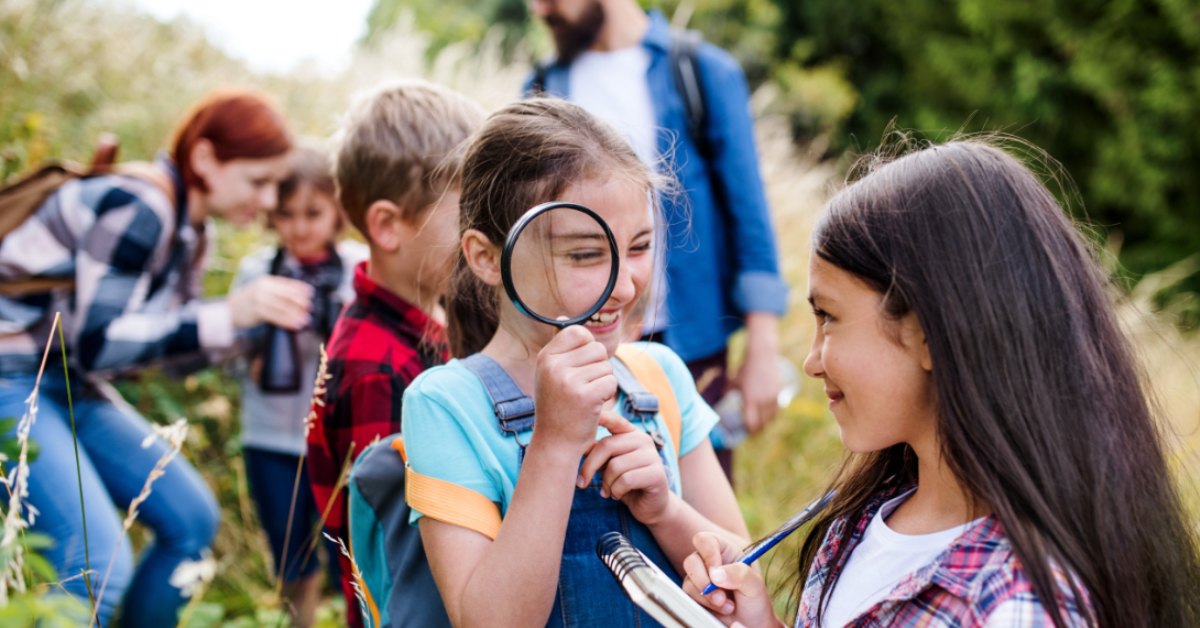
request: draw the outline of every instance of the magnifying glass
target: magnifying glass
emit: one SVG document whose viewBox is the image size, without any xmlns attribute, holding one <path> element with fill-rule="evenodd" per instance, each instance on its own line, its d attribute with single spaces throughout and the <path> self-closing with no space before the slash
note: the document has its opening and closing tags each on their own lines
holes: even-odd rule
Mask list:
<svg viewBox="0 0 1200 628">
<path fill-rule="evenodd" d="M 601 310 L 613 291 L 619 272 L 618 248 L 614 235 L 605 221 L 591 209 L 579 204 L 564 202 L 551 202 L 536 206 L 525 213 L 511 228 L 502 249 L 501 273 L 505 291 L 518 310 L 531 318 L 559 329 L 583 323 L 597 315 L 603 323 Z"/>
</svg>

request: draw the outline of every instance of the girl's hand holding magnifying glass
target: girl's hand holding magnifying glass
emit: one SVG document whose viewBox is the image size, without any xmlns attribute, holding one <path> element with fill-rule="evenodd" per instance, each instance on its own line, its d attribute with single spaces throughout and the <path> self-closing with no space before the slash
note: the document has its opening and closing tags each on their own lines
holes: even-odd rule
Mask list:
<svg viewBox="0 0 1200 628">
<path fill-rule="evenodd" d="M 617 383 L 605 346 L 595 341 L 591 333 L 582 326 L 575 325 L 563 329 L 539 352 L 535 372 L 534 393 L 537 418 L 532 439 L 567 448 L 579 459 L 595 442 L 596 432 L 605 403 L 616 395 Z"/>
</svg>

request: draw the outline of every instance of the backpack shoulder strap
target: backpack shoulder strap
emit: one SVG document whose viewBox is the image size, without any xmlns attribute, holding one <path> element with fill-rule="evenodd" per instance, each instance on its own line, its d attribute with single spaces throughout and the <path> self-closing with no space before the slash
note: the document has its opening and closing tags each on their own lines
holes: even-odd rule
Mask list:
<svg viewBox="0 0 1200 628">
<path fill-rule="evenodd" d="M 447 481 L 417 473 L 406 462 L 405 477 L 405 500 L 411 508 L 432 519 L 455 525 L 475 531 L 494 540 L 500 529 L 502 517 L 496 504 L 480 493 Z M 390 445 L 406 460 L 402 437 L 397 437 Z"/>
<path fill-rule="evenodd" d="M 486 388 L 501 430 L 514 434 L 532 429 L 534 422 L 534 402 L 519 387 L 503 367 L 493 359 L 481 353 L 478 353 L 460 360 L 460 363 L 477 375 Z"/>
<path fill-rule="evenodd" d="M 700 149 L 706 152 L 706 144 L 703 131 L 707 121 L 706 103 L 699 68 L 699 48 L 704 39 L 699 31 L 675 29 L 672 32 L 669 57 L 677 91 L 683 101 L 688 120 L 690 134 Z"/>
<path fill-rule="evenodd" d="M 629 344 L 621 344 L 616 351 L 616 356 L 628 369 L 645 390 L 656 398 L 659 412 L 666 424 L 678 457 L 680 452 L 682 428 L 682 417 L 674 390 L 661 366 L 647 353 Z M 626 390 L 626 395 L 632 399 L 632 395 Z"/>
<path fill-rule="evenodd" d="M 112 167 L 111 173 L 141 179 L 152 184 L 164 193 L 174 208 L 177 203 L 177 197 L 175 183 L 169 175 L 153 163 L 142 161 L 133 161 L 118 164 Z"/>
<path fill-rule="evenodd" d="M 540 61 L 534 65 L 534 75 L 529 90 L 529 95 L 535 97 L 546 93 L 546 84 L 549 68 L 552 62 L 548 61 Z"/>
</svg>

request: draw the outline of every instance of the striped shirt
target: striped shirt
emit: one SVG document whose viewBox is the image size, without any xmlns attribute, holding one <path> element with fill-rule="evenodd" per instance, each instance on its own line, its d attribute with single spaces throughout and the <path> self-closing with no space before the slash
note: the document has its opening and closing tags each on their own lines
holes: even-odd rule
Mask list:
<svg viewBox="0 0 1200 628">
<path fill-rule="evenodd" d="M 998 520 L 989 516 L 968 529 L 931 563 L 918 567 L 901 581 L 880 601 L 856 617 L 847 625 L 856 628 L 896 627 L 901 628 L 1048 628 L 1054 625 L 1050 614 L 1034 594 L 1031 582 L 1021 566 Z M 818 608 L 823 586 L 834 570 L 832 562 L 838 551 L 848 519 L 840 518 L 831 525 L 808 574 L 795 624 L 796 628 L 817 626 Z M 1064 571 L 1051 560 L 1051 567 L 1057 588 L 1060 611 L 1067 626 L 1087 626 Z M 851 550 L 858 544 L 871 520 L 884 503 L 904 490 L 892 488 L 871 499 L 850 538 Z M 848 551 L 842 558 L 843 567 L 850 555 Z M 1084 604 L 1091 605 L 1083 591 Z"/>
<path fill-rule="evenodd" d="M 71 363 L 87 371 L 116 371 L 206 349 L 224 349 L 234 344 L 234 334 L 228 306 L 223 300 L 204 302 L 199 301 L 204 236 L 190 224 L 181 179 L 169 159 L 161 155 L 156 164 L 170 173 L 178 193 L 175 202 L 150 181 L 132 176 L 112 175 L 72 180 L 58 188 L 29 219 L 0 241 L 0 281 L 34 277 L 75 278 L 75 288 L 12 297 L 0 296 L 0 374 L 36 372 L 56 313 L 61 311 Z"/>
</svg>

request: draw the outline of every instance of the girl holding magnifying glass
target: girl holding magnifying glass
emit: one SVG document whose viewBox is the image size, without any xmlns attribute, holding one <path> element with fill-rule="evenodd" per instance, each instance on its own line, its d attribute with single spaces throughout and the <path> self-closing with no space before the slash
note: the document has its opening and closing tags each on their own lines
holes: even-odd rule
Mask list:
<svg viewBox="0 0 1200 628">
<path fill-rule="evenodd" d="M 411 471 L 465 488 L 493 503 L 503 517 L 497 532 L 485 534 L 466 521 L 438 520 L 415 511 L 429 563 L 454 626 L 657 625 L 627 600 L 593 551 L 597 538 L 614 529 L 641 541 L 639 548 L 669 573 L 680 571 L 695 534 L 706 530 L 740 546 L 748 534 L 731 490 L 706 436 L 718 418 L 702 400 L 684 363 L 666 347 L 641 342 L 637 347 L 655 359 L 671 384 L 682 417 L 677 460 L 672 446 L 659 448 L 644 425 L 620 414 L 622 398 L 610 359 L 619 345 L 640 327 L 636 309 L 653 276 L 654 212 L 647 210 L 656 182 L 618 133 L 580 108 L 564 101 L 534 98 L 496 111 L 468 144 L 462 170 L 461 251 L 447 302 L 451 350 L 459 358 L 480 352 L 530 398 L 538 410 L 532 430 L 513 434 L 497 429 L 497 414 L 483 381 L 459 359 L 425 372 L 407 389 L 403 402 L 404 439 Z M 609 225 L 618 249 L 619 273 L 610 296 L 586 322 L 559 331 L 520 312 L 501 290 L 501 247 L 509 230 L 529 208 L 550 201 L 565 201 L 589 207 Z M 559 273 L 552 287 L 561 303 L 595 301 L 595 294 L 575 295 L 593 283 Z M 584 274 L 609 263 L 588 265 L 588 250 L 607 260 L 607 243 L 584 245 L 570 256 Z M 546 270 L 513 265 L 513 275 Z"/>
</svg>

